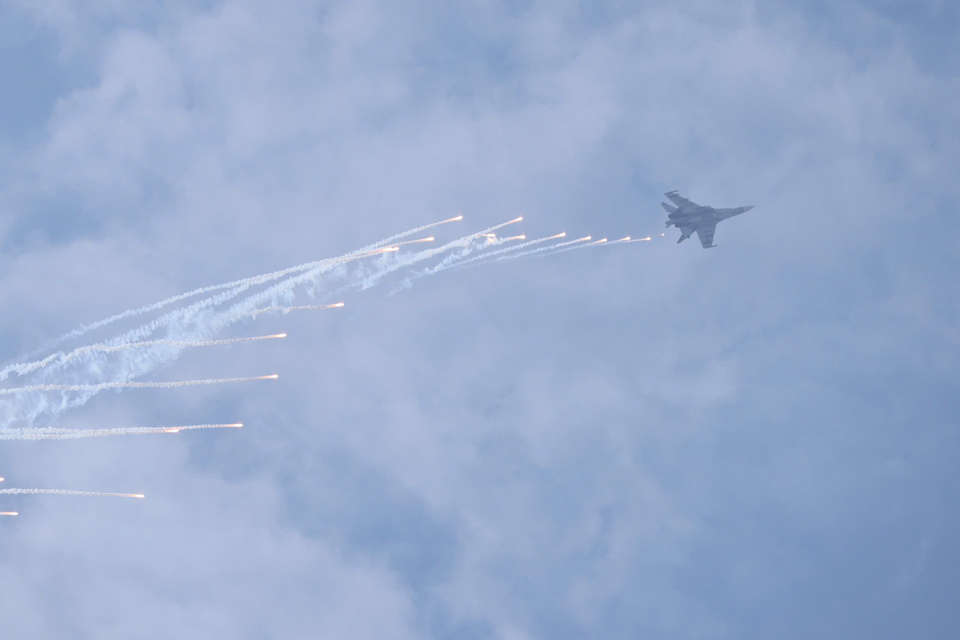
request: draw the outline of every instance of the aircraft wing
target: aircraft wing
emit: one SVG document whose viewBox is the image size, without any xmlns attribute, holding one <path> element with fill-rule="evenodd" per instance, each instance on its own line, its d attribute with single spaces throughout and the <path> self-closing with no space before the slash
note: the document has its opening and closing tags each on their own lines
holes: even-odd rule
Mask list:
<svg viewBox="0 0 960 640">
<path fill-rule="evenodd" d="M 674 204 L 681 208 L 690 207 L 696 208 L 700 206 L 688 199 L 680 195 L 679 195 L 678 191 L 673 191 L 665 194 L 665 196 L 671 200 Z"/>
<path fill-rule="evenodd" d="M 716 223 L 699 226 L 696 230 L 697 234 L 702 246 L 704 249 L 713 247 L 713 241 L 716 227 Z"/>
</svg>

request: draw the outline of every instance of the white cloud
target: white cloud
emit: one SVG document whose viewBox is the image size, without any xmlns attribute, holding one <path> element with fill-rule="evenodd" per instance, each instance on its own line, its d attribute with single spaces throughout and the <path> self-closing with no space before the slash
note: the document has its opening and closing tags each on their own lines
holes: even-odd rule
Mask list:
<svg viewBox="0 0 960 640">
<path fill-rule="evenodd" d="M 87 424 L 242 419 L 245 433 L 4 450 L 0 461 L 38 483 L 147 486 L 160 496 L 136 505 L 23 501 L 4 566 L 9 621 L 28 634 L 130 637 L 148 625 L 160 637 L 467 635 L 502 637 L 740 636 L 787 619 L 749 618 L 774 596 L 804 589 L 803 549 L 777 533 L 786 524 L 825 544 L 852 539 L 875 504 L 859 501 L 867 516 L 845 508 L 863 487 L 855 472 L 837 471 L 867 440 L 871 427 L 857 425 L 820 445 L 835 424 L 855 419 L 877 400 L 857 387 L 900 362 L 898 342 L 956 335 L 935 299 L 956 293 L 947 256 L 931 285 L 924 268 L 900 263 L 949 250 L 953 242 L 893 238 L 917 221 L 906 214 L 956 200 L 955 78 L 927 75 L 903 48 L 857 52 L 838 46 L 799 13 L 693 3 L 635 9 L 606 5 L 591 14 L 580 3 L 472 4 L 442 10 L 429 3 L 266 3 L 250 1 L 166 14 L 157 5 L 142 14 L 107 2 L 89 14 L 64 1 L 43 12 L 76 56 L 92 56 L 97 82 L 61 97 L 44 142 L 24 151 L 26 179 L 6 198 L 22 227 L 39 200 L 59 193 L 77 206 L 78 240 L 21 247 L 0 277 L 7 341 L 34 343 L 81 323 L 182 290 L 338 253 L 392 232 L 463 210 L 472 229 L 523 213 L 531 230 L 643 235 L 662 227 L 657 194 L 670 187 L 717 205 L 756 204 L 755 212 L 720 226 L 716 253 L 664 241 L 447 274 L 397 297 L 371 291 L 337 314 L 265 321 L 292 334 L 287 344 L 189 354 L 163 376 L 281 371 L 278 386 L 169 395 L 133 393 L 100 398 L 71 419 Z M 879 486 L 888 486 L 880 452 L 856 468 Z M 730 521 L 754 523 L 756 544 Z M 941 370 L 955 373 L 956 358 L 946 355 Z M 742 590 L 721 598 L 724 583 Z"/>
</svg>

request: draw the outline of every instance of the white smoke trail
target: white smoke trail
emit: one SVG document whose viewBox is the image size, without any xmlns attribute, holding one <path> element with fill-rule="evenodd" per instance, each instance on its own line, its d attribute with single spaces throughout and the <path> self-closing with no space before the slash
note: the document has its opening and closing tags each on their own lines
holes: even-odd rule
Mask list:
<svg viewBox="0 0 960 640">
<path fill-rule="evenodd" d="M 422 278 L 434 275 L 440 272 L 473 264 L 485 263 L 490 257 L 517 251 L 551 240 L 564 237 L 566 233 L 561 233 L 553 236 L 537 239 L 493 251 L 484 251 L 481 255 L 469 258 L 470 251 L 463 251 L 452 254 L 433 266 L 410 275 L 392 289 L 389 295 L 393 295 L 404 289 L 410 288 L 414 282 Z M 489 246 L 494 246 L 517 240 L 523 240 L 527 236 L 519 235 L 500 239 L 487 242 Z M 489 236 L 482 233 L 478 235 Z"/>
<path fill-rule="evenodd" d="M 403 238 L 438 226 L 462 220 L 464 216 L 460 215 L 455 217 L 432 223 L 408 230 L 336 258 L 307 263 L 270 273 L 225 283 L 200 288 L 168 298 L 159 302 L 122 312 L 96 322 L 75 329 L 53 340 L 24 356 L 24 358 L 31 358 L 69 340 L 80 337 L 92 331 L 128 318 L 145 314 L 193 297 L 225 289 L 262 284 L 296 272 L 315 268 L 322 264 L 333 261 L 354 259 L 358 256 L 369 253 Z M 0 375 L 6 373 L 8 369 L 0 370 Z"/>
<path fill-rule="evenodd" d="M 292 296 L 295 286 L 314 280 L 334 266 L 346 264 L 370 254 L 354 252 L 344 257 L 316 262 L 317 268 L 288 278 L 257 294 L 249 295 L 243 301 L 224 311 L 215 311 L 215 307 L 239 295 L 253 283 L 266 279 L 258 277 L 248 279 L 246 284 L 192 304 L 188 307 L 174 310 L 133 330 L 112 339 L 111 343 L 129 343 L 138 341 L 161 329 L 178 332 L 183 337 L 189 322 L 197 327 L 192 334 L 206 336 L 218 333 L 241 318 L 250 315 L 265 302 L 271 303 L 285 296 Z M 0 390 L 0 395 L 18 394 L 25 399 L 6 409 L 0 404 L 0 428 L 5 428 L 15 421 L 31 422 L 44 413 L 58 415 L 68 408 L 82 405 L 97 393 L 105 389 L 131 387 L 127 381 L 149 372 L 159 364 L 173 359 L 179 354 L 157 351 L 158 347 L 140 350 L 135 360 L 128 359 L 113 366 L 117 370 L 109 375 L 115 381 L 98 384 L 56 384 L 28 385 L 33 391 L 78 391 L 82 394 L 63 399 L 58 403 L 52 403 L 42 397 L 25 395 L 15 390 Z M 378 253 L 395 253 L 397 248 L 390 247 L 372 250 Z M 47 371 L 47 379 L 51 378 L 57 371 Z M 176 386 L 148 383 L 147 386 Z"/>
<path fill-rule="evenodd" d="M 54 362 L 60 366 L 77 357 L 95 352 L 108 353 L 160 345 L 179 347 L 206 347 L 287 338 L 287 333 L 228 339 L 196 341 L 154 340 L 113 345 L 101 343 L 80 347 L 69 353 L 58 352 L 38 361 L 14 366 L 11 372 L 21 376 L 42 368 Z M 9 375 L 0 374 L 0 380 L 6 379 Z"/>
<path fill-rule="evenodd" d="M 241 428 L 243 423 L 235 423 L 231 424 L 209 424 L 163 427 L 128 427 L 97 429 L 75 429 L 48 427 L 0 430 L 0 440 L 34 441 L 39 440 L 60 440 L 107 437 L 131 435 L 168 434 L 179 433 L 179 431 L 237 428 Z"/>
<path fill-rule="evenodd" d="M 113 342 L 121 343 L 135 341 L 152 332 L 164 324 L 163 320 L 170 321 L 174 319 L 191 317 L 204 309 L 241 294 L 254 284 L 247 284 L 235 287 L 231 290 L 217 296 L 203 300 L 188 307 L 175 310 L 166 314 L 159 319 L 142 326 L 139 331 L 130 332 L 125 336 L 115 338 Z M 147 307 L 143 307 L 128 314 L 118 314 L 100 324 L 90 325 L 82 327 L 74 332 L 78 335 L 82 335 L 93 329 L 124 318 L 146 313 L 151 308 Z M 20 368 L 34 365 L 41 361 L 23 363 L 22 361 L 6 367 L 0 371 L 0 379 L 6 379 L 10 373 Z M 71 334 L 66 334 L 49 344 L 55 346 L 75 336 Z M 25 357 L 34 357 L 40 350 L 33 352 Z M 217 289 L 221 287 L 209 287 L 209 289 Z"/>
<path fill-rule="evenodd" d="M 293 276 L 243 300 L 224 313 L 220 314 L 207 325 L 208 330 L 214 333 L 244 317 L 255 316 L 265 303 L 279 298 L 292 297 L 292 292 L 297 286 L 311 282 L 327 270 L 330 261 L 315 262 L 318 267 Z M 380 279 L 398 270 L 429 259 L 457 248 L 469 252 L 471 243 L 477 239 L 502 228 L 522 221 L 522 216 L 493 226 L 482 231 L 457 239 L 439 247 L 397 257 L 392 263 L 384 263 L 365 278 L 341 288 L 339 291 L 354 289 L 365 290 L 374 286 Z M 159 320 L 140 328 L 137 333 L 154 331 L 169 320 L 160 318 Z M 463 217 L 459 216 L 433 225 L 455 221 Z M 378 245 L 388 244 L 387 241 L 381 241 Z M 270 304 L 267 308 L 281 305 Z M 394 248 L 386 247 L 382 251 Z M 132 334 L 127 334 L 126 339 Z"/>
<path fill-rule="evenodd" d="M 604 247 L 616 245 L 651 241 L 650 237 L 635 239 L 627 238 L 611 241 L 604 239 L 597 241 L 564 248 L 557 248 L 557 246 L 549 248 L 542 253 L 543 257 L 580 249 L 585 249 L 591 247 Z"/>
<path fill-rule="evenodd" d="M 352 289 L 366 290 L 376 285 L 378 281 L 391 273 L 456 249 L 468 254 L 471 250 L 470 245 L 477 239 L 504 227 L 522 221 L 522 216 L 452 241 L 438 247 L 396 257 L 393 262 L 380 264 L 374 271 L 365 277 L 338 289 L 336 294 Z M 292 297 L 293 290 L 298 286 L 313 281 L 321 274 L 321 270 L 313 270 L 292 277 L 247 298 L 213 320 L 208 327 L 215 332 L 242 318 L 256 314 L 258 309 L 263 309 L 263 304 L 279 298 Z"/>
<path fill-rule="evenodd" d="M 534 246 L 547 242 L 565 237 L 566 233 L 562 232 L 551 236 L 537 239 L 502 249 L 497 250 L 490 252 L 486 252 L 481 255 L 465 260 L 453 263 L 442 269 L 438 269 L 434 271 L 430 271 L 431 274 L 450 268 L 458 268 L 477 263 L 484 263 L 496 256 L 513 253 Z"/>
<path fill-rule="evenodd" d="M 307 273 L 307 277 L 294 278 L 288 279 L 297 282 L 309 280 L 336 266 L 366 257 L 394 251 L 394 248 L 382 248 L 369 251 L 355 252 L 336 258 L 308 263 L 279 272 L 254 277 L 239 281 L 240 285 L 213 297 L 204 299 L 187 307 L 174 310 L 152 321 L 113 339 L 110 343 L 130 344 L 140 340 L 139 344 L 143 344 L 142 338 L 178 322 L 187 320 L 207 309 L 229 301 L 253 286 L 274 280 L 278 274 L 301 272 L 307 267 L 318 265 Z M 25 368 L 36 368 L 37 364 L 50 360 L 50 356 L 41 361 L 11 365 L 0 371 L 0 380 L 7 378 L 10 373 Z M 97 343 L 92 350 L 102 347 L 105 343 Z M 125 314 L 119 314 L 113 318 L 119 318 Z M 223 287 L 210 287 L 207 289 L 217 289 Z M 150 341 L 159 345 L 161 341 Z M 139 312 L 148 308 L 143 306 Z M 433 224 L 442 224 L 451 220 Z"/>
<path fill-rule="evenodd" d="M 51 495 L 74 496 L 111 497 L 132 498 L 141 499 L 145 498 L 144 494 L 102 492 L 80 491 L 71 490 L 49 489 L 13 488 L 9 489 L 0 489 L 0 495 Z"/>
<path fill-rule="evenodd" d="M 536 249 L 519 253 L 508 254 L 494 259 L 489 262 L 493 263 L 551 252 L 567 247 L 580 244 L 591 240 L 591 236 L 587 236 L 581 238 Z"/>
<path fill-rule="evenodd" d="M 466 256 L 473 252 L 468 246 L 460 251 L 452 253 L 437 264 L 412 275 L 404 280 L 404 282 L 392 291 L 391 295 L 401 289 L 410 287 L 413 281 L 439 272 L 445 270 L 451 266 L 463 262 Z M 507 242 L 525 238 L 525 236 L 515 236 L 507 238 L 497 239 L 495 234 L 480 233 L 476 237 L 486 237 L 487 240 L 482 248 L 493 246 L 497 246 Z"/>
<path fill-rule="evenodd" d="M 435 237 L 430 237 L 424 238 L 394 243 L 392 243 L 388 246 L 399 248 L 399 247 L 414 244 L 419 244 L 424 243 L 431 242 L 435 241 Z"/>
<path fill-rule="evenodd" d="M 334 258 L 302 264 L 288 269 L 232 282 L 227 285 L 216 285 L 175 297 L 159 303 L 116 315 L 103 321 L 82 327 L 53 341 L 53 346 L 111 323 L 125 318 L 143 314 L 182 299 L 195 296 L 199 293 L 227 289 L 224 293 L 202 300 L 187 307 L 174 310 L 157 319 L 121 336 L 117 340 L 121 342 L 127 342 L 141 338 L 177 320 L 191 317 L 203 310 L 223 303 L 243 293 L 252 287 L 279 279 L 285 275 L 306 271 L 314 276 L 337 266 L 356 260 L 394 250 L 390 248 L 355 252 Z M 5 379 L 9 373 L 19 367 L 32 365 L 36 363 L 13 364 L 0 371 L 0 379 Z"/>
<path fill-rule="evenodd" d="M 482 255 L 473 258 L 465 259 L 471 251 L 453 253 L 434 266 L 413 274 L 404 280 L 404 282 L 392 291 L 391 295 L 401 289 L 410 287 L 414 281 L 463 264 L 481 260 L 491 255 L 495 255 L 510 251 L 514 251 L 526 246 L 536 244 L 546 239 L 532 241 L 493 251 L 484 251 Z M 477 235 L 489 238 L 484 248 L 491 246 L 497 246 L 518 240 L 526 240 L 526 235 L 520 235 L 497 239 L 495 234 L 482 233 Z"/>
<path fill-rule="evenodd" d="M 365 290 L 375 286 L 379 280 L 393 272 L 455 249 L 460 251 L 449 256 L 437 266 L 440 267 L 445 264 L 454 262 L 465 257 L 473 251 L 472 243 L 478 238 L 485 237 L 502 228 L 523 221 L 523 216 L 511 220 L 488 228 L 481 231 L 450 242 L 438 248 L 399 258 L 392 267 L 373 274 L 363 281 L 358 288 Z"/>
<path fill-rule="evenodd" d="M 284 307 L 276 306 L 267 307 L 255 310 L 252 315 L 255 318 L 261 314 L 273 311 L 278 311 L 285 314 L 293 311 L 304 310 L 321 310 L 326 309 L 341 308 L 345 306 L 345 303 L 339 301 L 339 303 L 316 305 L 311 305 L 289 306 Z"/>
<path fill-rule="evenodd" d="M 103 390 L 121 388 L 176 388 L 192 386 L 222 384 L 228 383 L 275 379 L 280 377 L 276 374 L 263 376 L 191 380 L 185 381 L 157 382 L 139 382 L 129 381 L 71 385 L 59 384 L 49 384 L 0 389 L 0 395 L 8 395 L 32 392 L 69 391 L 98 392 Z"/>
<path fill-rule="evenodd" d="M 487 236 L 492 233 L 498 230 L 507 226 L 515 224 L 523 221 L 523 216 L 518 216 L 518 217 L 508 221 L 498 224 L 472 235 L 472 237 L 483 236 Z"/>
<path fill-rule="evenodd" d="M 366 251 L 390 245 L 395 241 L 414 234 L 422 232 L 435 227 L 453 222 L 462 221 L 464 216 L 459 215 L 452 218 L 432 223 L 415 228 L 377 242 L 361 249 L 358 252 Z"/>
<path fill-rule="evenodd" d="M 385 247 L 369 250 L 361 250 L 335 258 L 308 263 L 286 270 L 285 273 L 299 273 L 267 289 L 259 294 L 247 298 L 246 303 L 253 299 L 262 300 L 282 294 L 290 294 L 297 285 L 315 280 L 319 276 L 336 267 L 341 267 L 351 262 L 364 258 L 398 251 L 397 247 Z M 277 279 L 272 277 L 265 281 L 266 276 L 257 276 L 247 280 L 246 284 L 218 295 L 200 301 L 188 307 L 170 312 L 151 322 L 143 325 L 116 338 L 120 343 L 138 339 L 183 320 L 192 318 L 202 311 L 217 306 L 234 298 L 244 291 L 253 286 Z M 205 331 L 215 333 L 224 326 L 213 324 L 206 325 Z M 248 308 L 250 304 L 241 304 L 245 311 L 240 315 L 254 314 L 256 310 Z M 238 319 L 234 314 L 230 314 L 231 319 L 227 324 L 234 322 Z M 456 219 L 451 219 L 437 224 L 442 224 Z M 272 276 L 282 272 L 275 272 Z"/>
<path fill-rule="evenodd" d="M 340 288 L 323 294 L 330 297 L 340 291 L 369 289 L 391 274 L 443 255 L 439 267 L 462 260 L 473 252 L 495 245 L 490 239 L 497 230 L 523 220 L 517 218 L 448 242 L 442 246 L 409 253 L 401 252 L 396 239 L 436 225 L 454 221 L 460 217 L 421 227 L 336 258 L 312 262 L 281 271 L 236 281 L 229 286 L 209 287 L 203 290 L 214 294 L 169 311 L 135 328 L 105 341 L 77 349 L 67 354 L 55 354 L 38 361 L 39 367 L 29 362 L 8 366 L 8 371 L 21 370 L 34 377 L 31 384 L 0 390 L 0 395 L 13 400 L 0 404 L 0 431 L 18 423 L 28 428 L 41 416 L 57 416 L 67 409 L 82 405 L 102 390 L 126 388 L 165 388 L 261 379 L 265 378 L 223 378 L 204 381 L 160 382 L 133 382 L 162 364 L 174 360 L 185 346 L 218 343 L 212 338 L 236 322 L 253 317 L 266 310 L 287 311 L 312 308 L 328 308 L 342 304 L 291 305 L 300 287 L 329 289 L 331 283 L 343 282 Z M 121 314 L 125 317 L 161 307 L 160 303 Z M 161 331 L 167 334 L 164 340 L 150 339 Z M 371 262 L 359 259 L 380 256 Z M 425 238 L 408 243 L 426 242 Z"/>
<path fill-rule="evenodd" d="M 214 333 L 244 317 L 252 315 L 262 307 L 262 303 L 284 297 L 290 297 L 297 286 L 311 282 L 334 266 L 341 266 L 360 257 L 366 257 L 372 251 L 393 251 L 395 247 L 383 247 L 393 239 L 421 231 L 425 228 L 463 219 L 459 216 L 438 223 L 434 223 L 380 242 L 339 258 L 308 263 L 287 272 L 300 272 L 289 278 L 245 299 L 223 314 L 219 314 L 206 328 Z M 440 247 L 402 256 L 391 263 L 384 264 L 362 281 L 342 288 L 364 290 L 374 286 L 379 279 L 395 271 L 459 247 L 466 247 L 476 238 L 521 221 L 522 216 L 450 242 Z M 127 340 L 149 333 L 169 324 L 172 318 L 168 315 L 123 336 Z M 235 296 L 222 294 L 193 305 L 214 306 Z"/>
</svg>

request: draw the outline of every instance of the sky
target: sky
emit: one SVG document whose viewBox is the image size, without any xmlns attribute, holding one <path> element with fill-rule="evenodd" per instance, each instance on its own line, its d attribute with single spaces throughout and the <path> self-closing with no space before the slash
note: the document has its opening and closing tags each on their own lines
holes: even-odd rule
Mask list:
<svg viewBox="0 0 960 640">
<path fill-rule="evenodd" d="M 281 374 L 277 381 L 193 388 L 108 391 L 56 418 L 63 429 L 243 421 L 241 430 L 61 441 L 0 442 L 0 470 L 5 486 L 145 493 L 145 501 L 57 496 L 0 496 L 0 509 L 21 512 L 0 522 L 0 614 L 6 635 L 19 638 L 434 638 L 523 640 L 545 638 L 954 638 L 960 631 L 959 512 L 960 261 L 956 249 L 960 154 L 960 9 L 948 2 L 727 2 L 424 1 L 24 2 L 0 3 L 0 327 L 0 357 L 9 362 L 75 327 L 190 290 L 345 253 L 403 230 L 463 214 L 447 239 L 521 216 L 527 235 L 641 236 L 663 233 L 662 193 L 675 189 L 703 205 L 757 207 L 717 227 L 715 251 L 676 241 L 675 228 L 651 241 L 498 263 L 437 274 L 401 291 L 383 286 L 344 295 L 344 309 L 275 315 L 232 327 L 221 338 L 287 331 L 288 339 L 189 351 L 142 379 L 165 380 Z"/>
</svg>

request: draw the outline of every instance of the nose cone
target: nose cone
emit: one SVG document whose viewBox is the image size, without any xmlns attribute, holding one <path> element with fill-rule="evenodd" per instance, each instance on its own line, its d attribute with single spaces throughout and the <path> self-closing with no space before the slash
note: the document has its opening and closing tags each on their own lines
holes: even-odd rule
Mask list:
<svg viewBox="0 0 960 640">
<path fill-rule="evenodd" d="M 743 207 L 743 211 L 746 212 L 751 210 L 755 207 L 752 205 L 748 205 L 750 206 L 745 206 Z"/>
</svg>

